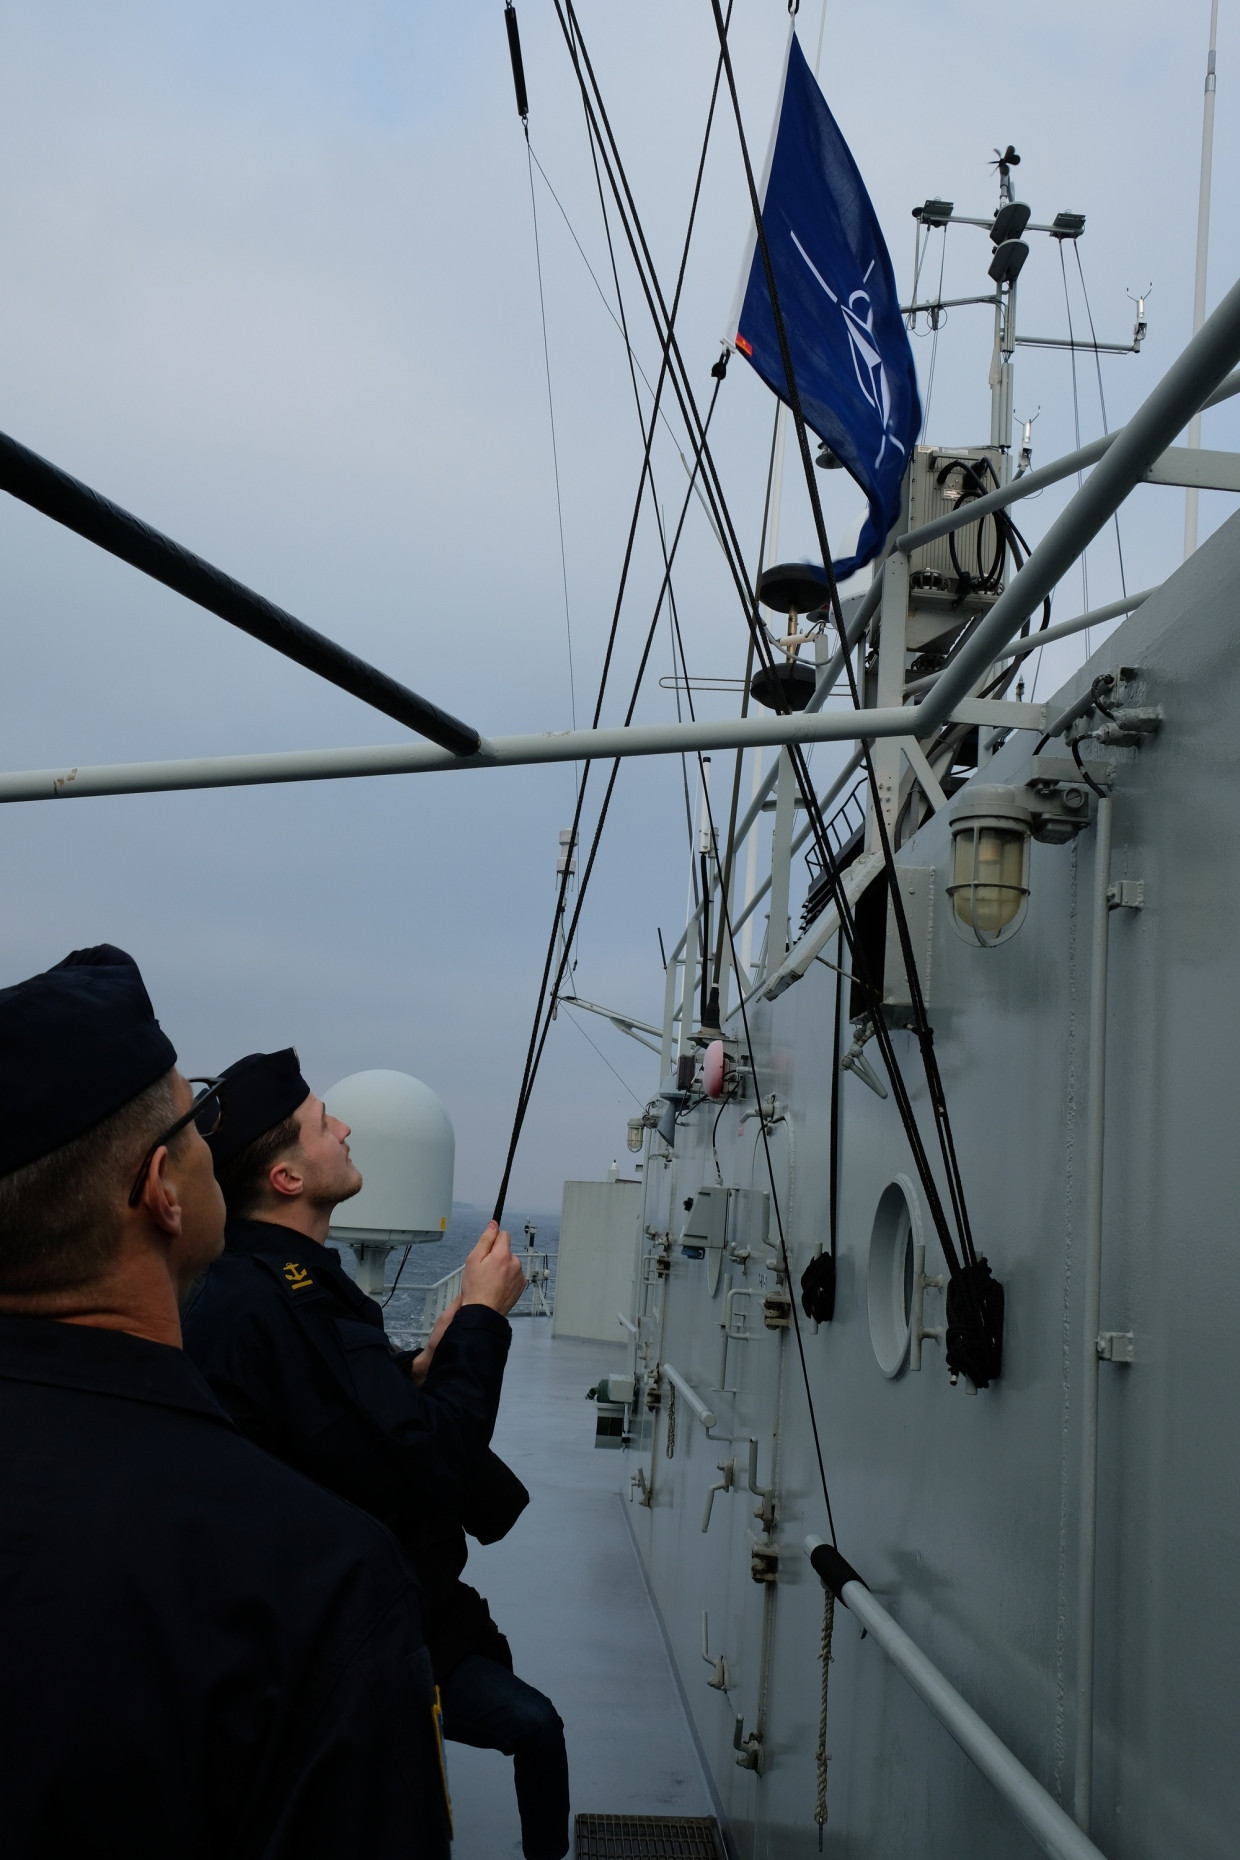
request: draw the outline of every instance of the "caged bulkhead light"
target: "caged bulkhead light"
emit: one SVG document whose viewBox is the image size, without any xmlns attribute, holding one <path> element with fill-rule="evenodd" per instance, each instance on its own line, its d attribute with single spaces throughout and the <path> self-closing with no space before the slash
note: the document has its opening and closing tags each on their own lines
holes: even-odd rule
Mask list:
<svg viewBox="0 0 1240 1860">
<path fill-rule="evenodd" d="M 971 784 L 951 811 L 951 879 L 946 888 L 952 907 L 953 926 L 964 939 L 983 947 L 994 947 L 1014 936 L 1024 920 L 1028 904 L 1030 852 L 1033 821 L 1021 790 L 1001 784 Z"/>
<path fill-rule="evenodd" d="M 1028 907 L 1031 839 L 1058 846 L 1068 843 L 1090 823 L 1091 799 L 1078 770 L 1063 758 L 1037 754 L 1029 763 L 1025 782 L 1019 786 L 970 782 L 956 799 L 950 811 L 951 845 L 951 877 L 946 889 L 952 908 L 952 924 L 961 937 L 977 946 L 989 949 L 1009 940 L 1022 925 Z M 1099 771 L 1109 785 L 1110 771 Z"/>
</svg>

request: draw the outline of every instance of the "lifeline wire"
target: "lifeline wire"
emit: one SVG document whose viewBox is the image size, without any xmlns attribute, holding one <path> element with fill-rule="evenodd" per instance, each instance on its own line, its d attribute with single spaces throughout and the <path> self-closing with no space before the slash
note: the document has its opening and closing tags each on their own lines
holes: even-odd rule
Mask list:
<svg viewBox="0 0 1240 1860">
<path fill-rule="evenodd" d="M 531 204 L 549 416 L 566 629 L 571 714 L 574 731 L 577 726 L 571 623 L 557 438 L 549 350 L 537 210 L 533 178 L 533 157 L 526 123 L 527 166 Z"/>
<path fill-rule="evenodd" d="M 565 949 L 548 997 L 546 985 L 554 952 L 554 928 L 537 1012 L 531 1035 L 529 1056 L 516 1111 L 503 1178 L 493 1219 L 500 1219 L 518 1143 L 552 1020 L 555 1004 L 567 962 L 567 950 L 576 933 L 620 767 L 622 758 L 617 756 L 613 761 L 587 860 L 580 879 L 575 907 L 565 940 Z M 626 727 L 632 720 L 656 631 L 670 572 L 665 573 L 624 720 Z M 691 483 L 687 490 L 672 550 L 673 559 L 682 533 L 693 491 Z M 710 406 L 712 412 L 718 389 L 718 383 Z"/>
<path fill-rule="evenodd" d="M 768 1120 L 759 1095 L 758 1116 L 783 1269 L 787 1281 L 792 1321 L 831 1541 L 838 1548 L 815 1405 L 802 1336 L 783 1217 L 770 1152 Z M 726 932 L 734 972 L 737 976 L 737 992 L 748 1059 L 757 1092 L 758 1062 L 749 1023 L 746 999 L 741 982 L 729 901 L 724 888 L 717 837 L 702 754 L 699 750 L 697 757 L 704 812 L 720 890 L 720 928 Z M 693 710 L 683 643 L 678 624 L 676 628 L 682 671 L 685 678 L 691 717 Z M 704 979 L 710 958 L 703 935 L 702 962 Z"/>
<path fill-rule="evenodd" d="M 639 1106 L 644 1106 L 644 1102 L 632 1088 L 592 1038 L 571 1010 L 571 1000 L 565 996 L 559 1004 L 564 1006 L 569 1019 L 623 1087 Z"/>
<path fill-rule="evenodd" d="M 1104 436 L 1109 433 L 1101 366 L 1101 354 L 1098 344 L 1080 256 L 1079 241 L 1074 239 L 1073 245 L 1087 316 L 1089 323 L 1097 376 L 1101 416 Z M 1122 594 L 1127 597 L 1126 581 L 1118 509 L 1113 517 Z"/>
<path fill-rule="evenodd" d="M 1075 356 L 1076 351 L 1062 239 L 1059 244 L 1069 338 L 1069 347 L 1074 413 L 1075 448 L 1079 450 L 1081 445 L 1078 388 Z M 1086 550 L 1081 550 L 1081 562 L 1084 612 L 1089 610 L 1088 568 Z M 1083 473 L 1078 470 L 1076 476 L 1079 491 L 1083 483 Z M 1087 629 L 1086 644 L 1088 652 L 1089 638 Z"/>
</svg>

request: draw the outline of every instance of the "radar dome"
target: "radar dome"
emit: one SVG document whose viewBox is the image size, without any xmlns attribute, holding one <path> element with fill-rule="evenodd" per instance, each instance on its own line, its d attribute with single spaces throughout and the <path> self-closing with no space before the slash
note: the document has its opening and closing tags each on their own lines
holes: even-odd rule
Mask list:
<svg viewBox="0 0 1240 1860">
<path fill-rule="evenodd" d="M 454 1128 L 439 1097 L 424 1083 L 402 1072 L 379 1069 L 357 1073 L 340 1081 L 324 1095 L 328 1112 L 351 1126 L 350 1152 L 365 1181 L 360 1193 L 339 1207 L 340 1222 L 332 1221 L 331 1238 L 360 1245 L 435 1241 L 445 1234 L 451 1214 L 455 1148 Z"/>
</svg>

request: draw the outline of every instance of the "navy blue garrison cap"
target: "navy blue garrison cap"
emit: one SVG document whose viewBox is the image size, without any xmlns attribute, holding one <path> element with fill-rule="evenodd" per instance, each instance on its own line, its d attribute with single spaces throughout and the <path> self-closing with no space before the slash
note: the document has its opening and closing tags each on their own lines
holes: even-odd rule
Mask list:
<svg viewBox="0 0 1240 1860">
<path fill-rule="evenodd" d="M 108 943 L 73 952 L 53 968 L 0 991 L 0 1175 L 6 1175 L 54 1151 L 94 1127 L 168 1073 L 176 1063 L 176 1051 L 156 1019 L 137 965 L 127 953 Z"/>
<path fill-rule="evenodd" d="M 216 1131 L 207 1138 L 216 1165 L 224 1165 L 300 1107 L 312 1093 L 301 1073 L 296 1050 L 291 1047 L 272 1053 L 252 1053 L 233 1063 L 221 1075 L 228 1083 L 221 1094 L 222 1116 Z"/>
</svg>

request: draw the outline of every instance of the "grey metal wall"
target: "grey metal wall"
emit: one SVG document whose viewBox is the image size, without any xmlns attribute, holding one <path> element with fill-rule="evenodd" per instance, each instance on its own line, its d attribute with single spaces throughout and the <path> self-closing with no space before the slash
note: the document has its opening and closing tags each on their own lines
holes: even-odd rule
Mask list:
<svg viewBox="0 0 1240 1860">
<path fill-rule="evenodd" d="M 1112 874 L 1145 880 L 1145 909 L 1112 915 L 1102 1328 L 1135 1331 L 1136 1363 L 1101 1367 L 1095 1838 L 1109 1856 L 1219 1860 L 1236 1852 L 1240 1810 L 1236 1691 L 1240 1662 L 1237 1339 L 1240 1335 L 1240 626 L 1240 517 L 1234 519 L 1098 652 L 1064 696 L 1119 664 L 1141 668 L 1144 700 L 1166 707 L 1161 734 L 1136 752 L 1119 751 Z M 875 1206 L 894 1175 L 913 1172 L 894 1111 L 851 1076 L 844 1080 L 838 1315 L 805 1342 L 841 1548 L 900 1621 L 1037 1776 L 1069 1805 L 1072 1788 L 1083 1135 L 1088 1083 L 1088 956 L 1092 830 L 1069 847 L 1033 846 L 1029 919 L 1007 946 L 976 951 L 952 933 L 942 897 L 948 829 L 932 820 L 901 856 L 938 874 L 930 1008 L 977 1239 L 1008 1291 L 1004 1378 L 978 1396 L 949 1386 L 939 1345 L 926 1344 L 923 1371 L 885 1379 L 873 1356 L 866 1310 L 866 1266 Z M 813 1822 L 822 1594 L 798 1547 L 805 1531 L 827 1534 L 794 1342 L 773 1332 L 729 1349 L 731 1395 L 715 1393 L 724 1289 L 709 1297 L 703 1265 L 673 1252 L 671 1276 L 645 1295 L 663 1313 L 660 1350 L 720 1412 L 718 1435 L 757 1434 L 761 1482 L 777 1464 L 781 1569 L 773 1596 L 748 1576 L 754 1500 L 737 1491 L 717 1498 L 709 1535 L 700 1532 L 704 1495 L 731 1448 L 714 1444 L 681 1404 L 674 1458 L 666 1456 L 666 1409 L 655 1419 L 644 1464 L 654 1503 L 632 1507 L 634 1525 L 739 1854 L 781 1858 L 817 1852 Z M 877 1860 L 1025 1860 L 1033 1845 L 918 1700 L 839 1609 L 831 1684 L 828 1852 Z M 775 1179 L 790 1234 L 794 1280 L 826 1235 L 833 975 L 820 966 L 780 999 L 752 1013 L 761 1087 L 789 1111 L 772 1138 Z M 672 1164 L 648 1163 L 646 1222 L 679 1227 L 681 1199 L 715 1176 L 709 1105 L 679 1134 Z M 766 1185 L 751 1099 L 724 1110 L 715 1141 L 724 1182 Z M 737 1769 L 731 1747 L 735 1715 L 751 1730 L 759 1712 L 764 1628 L 771 1637 L 763 1777 Z M 707 1687 L 699 1640 L 703 1609 L 732 1681 L 727 1697 Z M 1013 775 L 1031 746 L 1022 736 L 989 765 L 988 780 Z M 910 1035 L 896 1034 L 920 1112 L 926 1106 Z M 928 1272 L 942 1267 L 928 1222 Z M 940 1321 L 941 1300 L 927 1293 L 927 1322 Z"/>
</svg>

